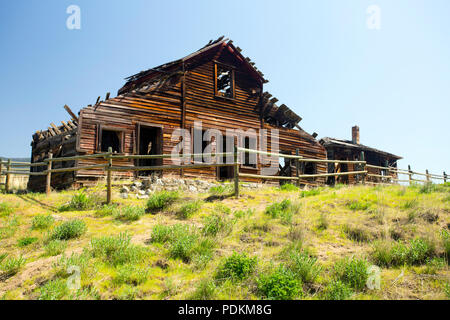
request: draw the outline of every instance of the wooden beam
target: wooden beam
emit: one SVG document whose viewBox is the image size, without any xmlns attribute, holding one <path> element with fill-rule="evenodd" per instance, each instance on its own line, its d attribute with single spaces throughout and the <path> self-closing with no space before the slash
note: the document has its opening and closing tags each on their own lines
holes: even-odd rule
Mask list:
<svg viewBox="0 0 450 320">
<path fill-rule="evenodd" d="M 56 136 L 56 134 L 52 128 L 50 127 L 48 127 L 48 132 L 49 132 L 51 136 Z"/>
<path fill-rule="evenodd" d="M 78 122 L 78 118 L 72 111 L 69 107 L 70 106 L 65 105 L 64 108 L 69 114 L 72 118 L 74 120 Z"/>
<path fill-rule="evenodd" d="M 110 92 L 107 92 L 106 95 L 105 100 L 108 100 L 110 97 Z"/>
<path fill-rule="evenodd" d="M 69 126 L 67 124 L 65 121 L 61 121 L 62 124 L 66 129 L 67 130 L 69 131 L 73 129 Z"/>
<path fill-rule="evenodd" d="M 58 128 L 54 123 L 50 123 L 51 127 L 53 128 L 56 133 L 57 134 L 61 134 L 61 132 Z"/>
</svg>

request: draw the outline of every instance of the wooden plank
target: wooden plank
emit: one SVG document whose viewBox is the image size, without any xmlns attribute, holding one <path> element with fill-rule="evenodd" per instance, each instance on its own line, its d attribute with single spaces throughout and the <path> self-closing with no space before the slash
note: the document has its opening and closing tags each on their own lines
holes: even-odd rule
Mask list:
<svg viewBox="0 0 450 320">
<path fill-rule="evenodd" d="M 72 111 L 69 107 L 68 105 L 64 105 L 64 108 L 69 114 L 72 118 L 74 120 L 78 122 L 78 118 Z"/>
</svg>

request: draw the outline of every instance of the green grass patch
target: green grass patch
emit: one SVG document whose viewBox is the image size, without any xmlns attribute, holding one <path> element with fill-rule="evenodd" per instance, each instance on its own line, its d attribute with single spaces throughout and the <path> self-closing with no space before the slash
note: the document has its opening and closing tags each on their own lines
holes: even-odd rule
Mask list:
<svg viewBox="0 0 450 320">
<path fill-rule="evenodd" d="M 100 217 L 113 216 L 117 214 L 117 210 L 118 212 L 120 210 L 118 206 L 119 205 L 114 204 L 104 205 L 95 211 L 95 216 Z"/>
<path fill-rule="evenodd" d="M 197 201 L 193 201 L 189 202 L 181 207 L 177 213 L 177 216 L 182 219 L 188 219 L 192 217 L 195 214 L 200 211 L 203 205 L 203 202 L 199 200 L 195 200 Z"/>
<path fill-rule="evenodd" d="M 145 213 L 145 209 L 140 207 L 134 206 L 125 206 L 125 207 L 115 210 L 114 215 L 114 219 L 121 221 L 136 221 L 140 219 Z"/>
<path fill-rule="evenodd" d="M 127 284 L 136 286 L 145 282 L 148 278 L 149 272 L 145 267 L 138 266 L 133 264 L 126 264 L 118 267 L 117 274 L 114 279 L 114 283 L 119 285 L 123 284 Z"/>
<path fill-rule="evenodd" d="M 38 215 L 34 217 L 32 221 L 32 229 L 37 230 L 41 230 L 48 229 L 53 224 L 55 220 L 52 215 Z"/>
<path fill-rule="evenodd" d="M 74 219 L 63 223 L 55 227 L 50 233 L 49 240 L 67 240 L 77 238 L 84 234 L 87 229 L 86 223 L 82 220 L 78 219 Z"/>
<path fill-rule="evenodd" d="M 26 261 L 25 260 L 21 255 L 20 257 L 16 258 L 15 257 L 7 258 L 5 257 L 3 261 L 1 262 L 0 267 L 1 272 L 2 270 L 3 276 L 10 277 L 18 273 L 23 266 L 24 266 Z"/>
<path fill-rule="evenodd" d="M 282 185 L 278 188 L 282 191 L 292 192 L 295 191 L 299 191 L 299 188 L 295 185 L 288 183 L 286 183 Z"/>
<path fill-rule="evenodd" d="M 358 259 L 354 257 L 350 259 L 342 259 L 337 262 L 334 267 L 334 272 L 336 279 L 341 281 L 349 286 L 355 290 L 360 291 L 364 290 L 366 286 L 367 280 L 369 276 L 368 267 L 369 269 L 369 263 L 364 259 Z"/>
<path fill-rule="evenodd" d="M 204 236 L 210 236 L 214 237 L 220 234 L 224 235 L 228 235 L 232 231 L 233 227 L 233 221 L 229 218 L 223 215 L 215 213 L 210 215 L 209 215 L 204 218 L 204 223 L 203 227 L 201 231 Z"/>
<path fill-rule="evenodd" d="M 19 247 L 25 247 L 34 243 L 39 240 L 38 239 L 37 237 L 24 237 L 19 239 L 18 239 L 17 243 Z"/>
<path fill-rule="evenodd" d="M 317 188 L 318 189 L 305 190 L 300 192 L 300 197 L 302 198 L 311 197 L 319 195 L 321 191 Z"/>
<path fill-rule="evenodd" d="M 245 253 L 240 253 L 234 252 L 231 256 L 225 258 L 218 268 L 216 274 L 215 278 L 222 281 L 227 279 L 236 280 L 243 280 L 249 277 L 255 270 L 257 263 L 257 257 L 250 257 Z"/>
<path fill-rule="evenodd" d="M 10 204 L 5 202 L 1 202 L 0 205 L 0 217 L 8 216 L 12 213 L 14 212 L 14 208 L 12 208 Z"/>
<path fill-rule="evenodd" d="M 292 203 L 289 199 L 286 199 L 280 202 L 276 202 L 266 208 L 265 213 L 266 214 L 275 219 L 279 218 L 283 224 L 290 224 L 294 215 L 298 212 L 299 208 L 300 207 L 296 204 Z"/>
<path fill-rule="evenodd" d="M 291 300 L 297 298 L 302 297 L 303 293 L 301 280 L 290 270 L 283 265 L 281 265 L 273 270 L 261 273 L 257 280 L 257 290 L 261 298 L 272 300 Z"/>
<path fill-rule="evenodd" d="M 46 244 L 44 248 L 46 257 L 47 256 L 56 256 L 63 253 L 66 250 L 67 246 L 67 242 L 62 240 L 51 240 Z"/>
<path fill-rule="evenodd" d="M 57 279 L 46 282 L 39 290 L 39 295 L 38 299 L 41 300 L 60 300 L 65 296 L 69 294 L 69 289 L 67 285 L 67 283 L 65 279 Z"/>
<path fill-rule="evenodd" d="M 327 286 L 324 291 L 323 294 L 323 299 L 328 300 L 348 300 L 352 296 L 353 292 L 351 287 L 346 284 L 346 283 L 339 280 L 332 280 Z"/>
<path fill-rule="evenodd" d="M 308 253 L 308 252 L 304 250 L 302 251 L 292 251 L 289 257 L 288 267 L 297 277 L 301 279 L 303 283 L 312 283 L 315 281 L 322 271 L 322 267 L 318 262 L 317 258 Z"/>
<path fill-rule="evenodd" d="M 87 194 L 83 192 L 80 192 L 73 196 L 69 203 L 66 204 L 59 207 L 58 209 L 60 212 L 71 211 L 78 211 L 91 210 L 96 208 L 100 206 L 102 202 L 101 197 L 97 194 Z"/>
<path fill-rule="evenodd" d="M 371 206 L 372 205 L 369 201 L 361 199 L 362 200 L 354 200 L 348 203 L 348 208 L 353 211 L 364 211 L 368 210 Z"/>
<path fill-rule="evenodd" d="M 146 207 L 146 212 L 151 213 L 156 213 L 164 210 L 168 208 L 180 198 L 180 196 L 178 192 L 174 191 L 168 192 L 170 191 L 163 191 L 158 193 L 151 195 L 147 202 Z"/>
</svg>

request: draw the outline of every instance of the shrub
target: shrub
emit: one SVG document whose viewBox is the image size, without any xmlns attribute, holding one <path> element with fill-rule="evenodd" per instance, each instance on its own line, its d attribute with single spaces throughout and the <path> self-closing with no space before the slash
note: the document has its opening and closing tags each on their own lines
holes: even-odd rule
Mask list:
<svg viewBox="0 0 450 320">
<path fill-rule="evenodd" d="M 166 209 L 171 205 L 178 199 L 179 199 L 179 193 L 174 191 L 172 192 L 167 191 L 163 191 L 158 193 L 151 195 L 147 202 L 146 211 L 146 212 L 151 213 L 155 213 Z"/>
<path fill-rule="evenodd" d="M 264 298 L 268 299 L 285 300 L 290 300 L 303 295 L 302 285 L 301 281 L 296 277 L 294 273 L 284 266 L 280 265 L 279 267 L 272 271 L 266 274 L 265 273 L 261 274 L 257 281 L 257 286 L 259 294 Z"/>
<path fill-rule="evenodd" d="M 233 225 L 231 220 L 225 217 L 218 214 L 211 214 L 213 215 L 206 216 L 204 220 L 205 220 L 204 225 L 201 231 L 203 235 L 207 236 L 211 236 L 215 237 L 219 234 L 228 234 L 232 231 Z"/>
<path fill-rule="evenodd" d="M 253 216 L 255 212 L 255 210 L 253 209 L 249 209 L 245 210 L 238 210 L 234 212 L 234 217 L 237 219 L 239 219 Z"/>
<path fill-rule="evenodd" d="M 80 271 L 84 273 L 89 267 L 89 260 L 91 259 L 91 255 L 88 250 L 83 250 L 81 254 L 72 253 L 70 257 L 66 257 L 64 253 L 57 261 L 54 265 L 55 271 L 55 275 L 63 277 L 67 277 L 70 275 L 69 271 L 71 267 L 76 266 L 80 268 Z"/>
<path fill-rule="evenodd" d="M 98 217 L 112 216 L 116 214 L 116 213 L 119 209 L 117 205 L 113 204 L 109 204 L 111 205 L 103 205 L 100 209 L 96 210 L 95 215 Z"/>
<path fill-rule="evenodd" d="M 38 299 L 41 300 L 60 300 L 66 295 L 69 293 L 69 290 L 65 279 L 56 279 L 58 280 L 53 280 L 49 281 L 43 285 L 40 289 L 40 294 Z"/>
<path fill-rule="evenodd" d="M 300 195 L 301 198 L 309 197 L 319 195 L 320 193 L 320 189 L 312 189 L 310 190 L 306 190 L 301 192 Z"/>
<path fill-rule="evenodd" d="M 428 194 L 437 191 L 437 186 L 431 183 L 426 183 L 420 187 L 419 192 L 419 193 L 426 194 Z"/>
<path fill-rule="evenodd" d="M 317 263 L 317 258 L 313 257 L 305 251 L 298 252 L 293 251 L 289 258 L 289 266 L 290 270 L 294 272 L 304 283 L 313 283 L 321 272 L 323 268 Z"/>
<path fill-rule="evenodd" d="M 34 217 L 32 221 L 32 229 L 38 229 L 40 230 L 49 228 L 54 222 L 54 220 L 53 216 L 49 215 L 38 215 Z"/>
<path fill-rule="evenodd" d="M 195 252 L 196 245 L 198 241 L 198 235 L 194 232 L 188 229 L 184 229 L 187 231 L 178 233 L 172 240 L 169 244 L 169 253 L 170 257 L 176 259 L 178 258 L 185 262 L 189 262 L 194 254 Z"/>
<path fill-rule="evenodd" d="M 94 194 L 92 194 L 88 195 L 83 192 L 79 192 L 78 194 L 74 195 L 69 203 L 60 207 L 59 206 L 59 211 L 80 211 L 93 209 L 98 206 L 101 201 L 98 195 Z"/>
<path fill-rule="evenodd" d="M 87 227 L 84 221 L 78 219 L 74 219 L 63 223 L 57 226 L 51 231 L 50 236 L 50 240 L 67 240 L 79 237 L 85 233 L 87 229 Z"/>
<path fill-rule="evenodd" d="M 444 269 L 446 266 L 446 262 L 444 259 L 438 258 L 434 258 L 432 259 L 428 259 L 425 266 L 424 273 L 427 274 L 433 274 L 431 275 L 437 274 L 438 270 Z"/>
<path fill-rule="evenodd" d="M 19 239 L 18 240 L 17 242 L 19 247 L 24 247 L 29 245 L 39 240 L 35 237 L 24 237 Z"/>
<path fill-rule="evenodd" d="M 220 185 L 214 186 L 209 189 L 209 193 L 213 196 L 221 196 L 225 194 L 230 194 L 234 192 L 232 185 L 227 184 L 229 185 Z"/>
<path fill-rule="evenodd" d="M 193 201 L 186 204 L 182 206 L 178 212 L 178 216 L 183 219 L 187 219 L 191 217 L 200 210 L 204 202 L 196 200 L 198 201 Z"/>
<path fill-rule="evenodd" d="M 351 288 L 345 283 L 339 280 L 334 280 L 329 283 L 329 284 L 324 291 L 324 299 L 329 300 L 348 300 L 351 296 L 353 293 Z"/>
<path fill-rule="evenodd" d="M 145 209 L 139 207 L 133 206 L 127 206 L 123 208 L 115 210 L 114 215 L 114 219 L 122 221 L 135 221 L 139 220 L 141 216 L 145 215 Z"/>
<path fill-rule="evenodd" d="M 128 263 L 137 263 L 141 261 L 145 256 L 145 252 L 144 248 L 131 244 L 131 237 L 126 233 L 121 233 L 117 236 L 115 236 L 96 238 L 91 240 L 91 252 L 94 257 L 99 257 L 109 263 L 113 265 L 120 265 Z"/>
<path fill-rule="evenodd" d="M 195 300 L 210 300 L 214 298 L 216 287 L 214 281 L 207 279 L 203 279 L 196 285 L 196 289 L 195 290 L 191 296 L 190 299 Z"/>
<path fill-rule="evenodd" d="M 423 264 L 429 258 L 433 257 L 435 254 L 435 248 L 434 244 L 430 241 L 423 239 L 418 238 L 410 241 L 408 253 L 408 264 L 413 265 Z"/>
<path fill-rule="evenodd" d="M 52 240 L 48 242 L 44 248 L 45 250 L 45 255 L 48 256 L 55 256 L 60 254 L 64 252 L 67 246 L 67 244 L 65 241 L 59 240 Z"/>
<path fill-rule="evenodd" d="M 231 213 L 231 209 L 225 205 L 221 203 L 219 203 L 214 206 L 214 213 L 219 214 L 229 215 Z"/>
<path fill-rule="evenodd" d="M 113 281 L 117 284 L 123 284 L 138 285 L 146 281 L 149 273 L 147 269 L 143 267 L 138 266 L 131 264 L 124 264 L 126 265 L 119 266 L 117 274 Z"/>
<path fill-rule="evenodd" d="M 366 260 L 353 258 L 351 259 L 344 259 L 337 262 L 334 267 L 334 271 L 337 279 L 342 281 L 348 285 L 352 288 L 356 290 L 362 290 L 365 288 L 369 274 L 368 271 L 369 264 Z"/>
<path fill-rule="evenodd" d="M 6 277 L 10 277 L 18 273 L 18 272 L 22 267 L 25 263 L 25 259 L 21 256 L 18 258 L 10 258 L 3 261 L 0 265 L 0 269 Z"/>
<path fill-rule="evenodd" d="M 254 272 L 257 262 L 257 257 L 250 258 L 247 254 L 243 253 L 241 254 L 234 252 L 231 256 L 225 259 L 219 267 L 216 276 L 217 279 L 222 280 L 230 278 L 236 280 L 243 280 L 247 278 Z"/>
<path fill-rule="evenodd" d="M 266 214 L 267 214 L 273 218 L 280 218 L 283 223 L 288 224 L 290 223 L 294 214 L 298 212 L 298 207 L 293 204 L 290 200 L 286 199 L 282 201 L 274 203 L 266 208 L 265 213 Z"/>
<path fill-rule="evenodd" d="M 294 191 L 298 191 L 299 189 L 298 187 L 294 185 L 289 183 L 286 183 L 282 185 L 278 188 L 282 191 L 287 191 L 289 192 Z"/>
</svg>

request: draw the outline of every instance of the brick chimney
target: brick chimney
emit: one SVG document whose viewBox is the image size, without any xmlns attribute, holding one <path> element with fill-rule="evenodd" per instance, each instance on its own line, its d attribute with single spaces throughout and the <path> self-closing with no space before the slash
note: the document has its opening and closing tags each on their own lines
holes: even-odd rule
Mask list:
<svg viewBox="0 0 450 320">
<path fill-rule="evenodd" d="M 358 126 L 354 126 L 353 128 L 352 126 L 352 143 L 355 144 L 360 144 L 360 133 L 359 128 Z"/>
</svg>

